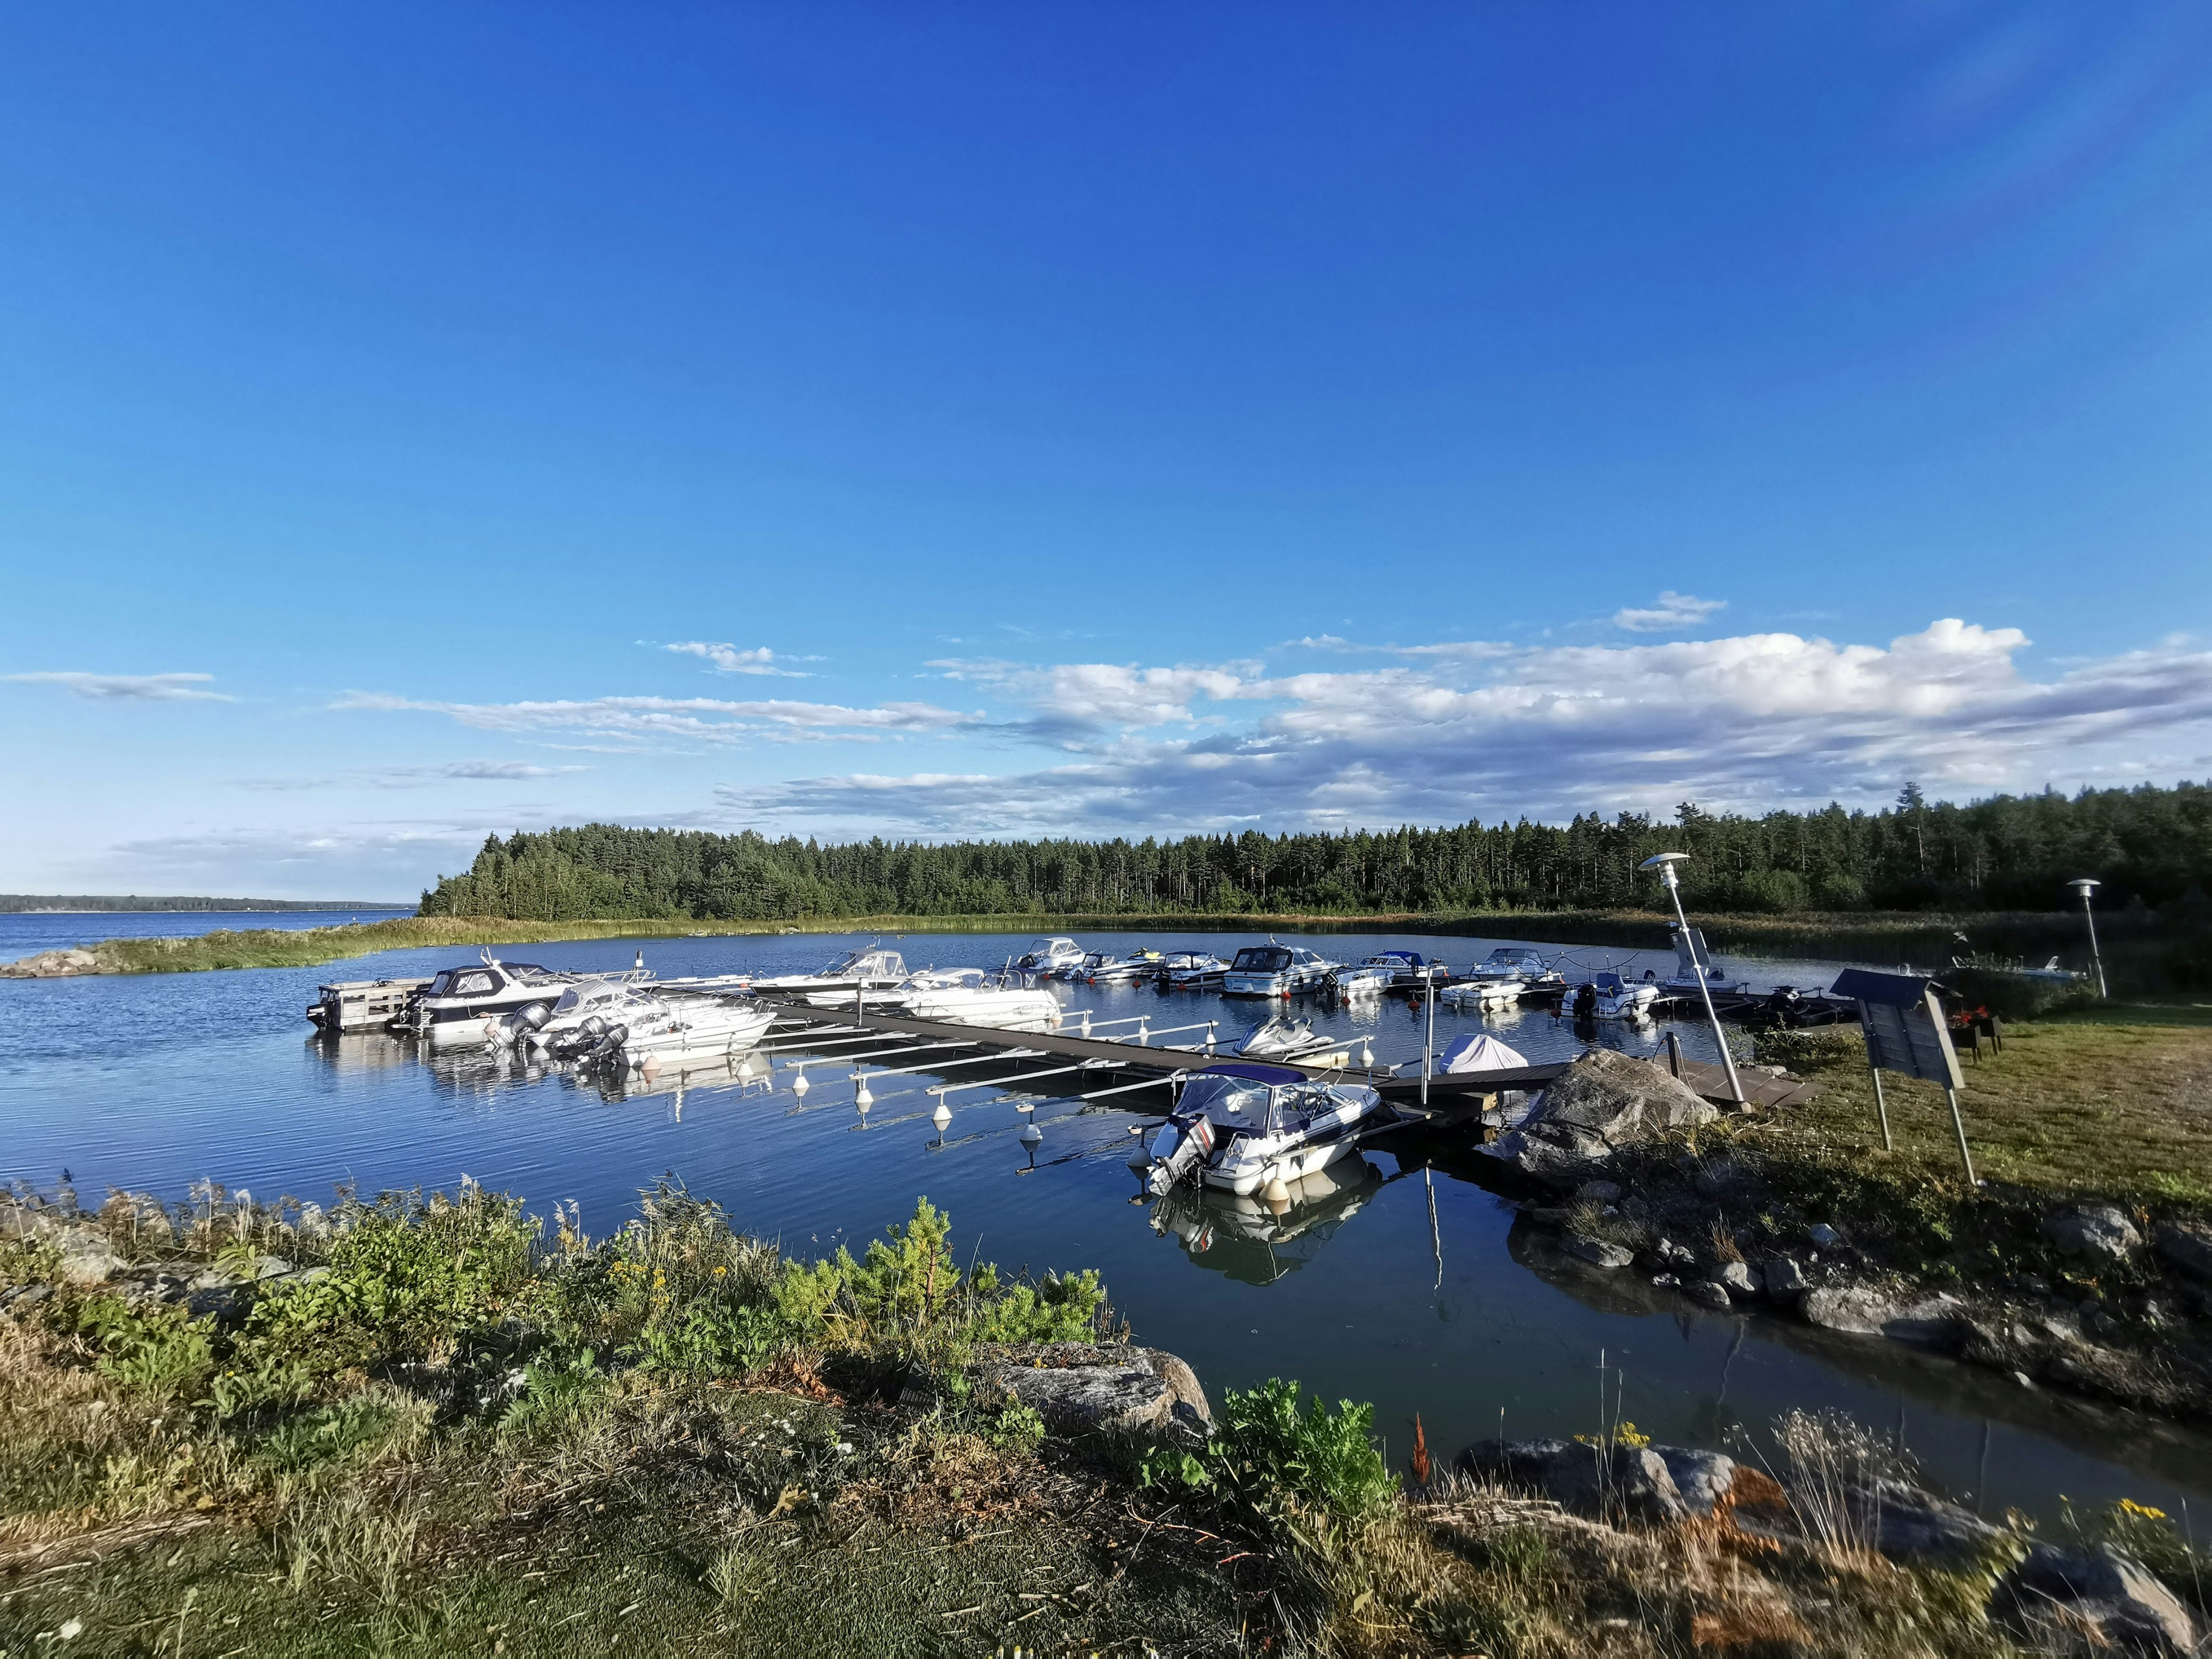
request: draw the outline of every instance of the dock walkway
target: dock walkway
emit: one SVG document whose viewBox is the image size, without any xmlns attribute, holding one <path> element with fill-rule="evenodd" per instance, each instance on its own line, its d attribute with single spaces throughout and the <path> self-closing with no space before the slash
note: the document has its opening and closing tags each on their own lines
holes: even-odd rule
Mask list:
<svg viewBox="0 0 2212 1659">
<path fill-rule="evenodd" d="M 945 1056 L 941 1065 L 964 1066 L 988 1058 L 1008 1068 L 1005 1080 L 1017 1085 L 1023 1075 L 1052 1070 L 1067 1078 L 1070 1066 L 1096 1068 L 1098 1087 L 1140 1085 L 1236 1058 L 1197 1049 L 920 1019 L 897 1013 L 824 1008 L 794 1000 L 762 996 L 782 1017 L 767 1042 L 780 1048 L 829 1048 L 828 1061 L 861 1066 L 886 1043 L 905 1039 L 976 1050 L 967 1057 Z M 1268 1060 L 1318 1079 L 1362 1084 L 1373 1087 L 1401 1119 L 1449 1128 L 1479 1117 L 1487 1098 L 1504 1091 L 1540 1091 L 1567 1069 L 1566 1061 L 1476 1073 L 1440 1074 L 1430 1078 L 1425 1110 L 1421 1079 L 1377 1067 L 1336 1067 Z M 1797 1103 L 1820 1091 L 1816 1085 L 1739 1068 L 1747 1101 L 1769 1109 Z M 1684 1060 L 1678 1075 L 1698 1095 L 1717 1103 L 1731 1104 L 1725 1072 L 1721 1067 Z M 1135 1086 L 1127 1096 L 1133 1109 L 1143 1110 L 1147 1091 Z"/>
</svg>

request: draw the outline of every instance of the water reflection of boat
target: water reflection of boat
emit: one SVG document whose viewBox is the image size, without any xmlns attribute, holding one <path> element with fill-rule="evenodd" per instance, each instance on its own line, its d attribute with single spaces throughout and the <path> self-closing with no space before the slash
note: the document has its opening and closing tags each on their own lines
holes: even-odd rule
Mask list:
<svg viewBox="0 0 2212 1659">
<path fill-rule="evenodd" d="M 694 1062 L 657 1066 L 650 1070 L 605 1067 L 576 1074 L 611 1103 L 659 1096 L 672 1096 L 675 1118 L 680 1122 L 687 1097 L 699 1091 L 735 1091 L 743 1093 L 773 1088 L 768 1060 L 756 1053 L 749 1052 L 735 1056 L 720 1055 Z"/>
<path fill-rule="evenodd" d="M 1191 1262 L 1248 1285 L 1265 1285 L 1306 1264 L 1384 1183 L 1379 1170 L 1364 1159 L 1346 1160 L 1291 1185 L 1289 1202 L 1273 1206 L 1256 1197 L 1240 1198 L 1221 1191 L 1181 1184 L 1159 1197 L 1152 1207 L 1152 1219 L 1156 1233 L 1174 1233 Z"/>
</svg>

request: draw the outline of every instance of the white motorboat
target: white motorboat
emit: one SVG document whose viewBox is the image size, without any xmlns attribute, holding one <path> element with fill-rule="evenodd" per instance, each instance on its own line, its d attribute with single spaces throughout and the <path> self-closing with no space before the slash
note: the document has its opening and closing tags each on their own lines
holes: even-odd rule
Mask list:
<svg viewBox="0 0 2212 1659">
<path fill-rule="evenodd" d="M 756 979 L 751 987 L 757 991 L 785 995 L 890 989 L 909 976 L 900 952 L 873 945 L 853 951 L 815 974 L 789 975 Z"/>
<path fill-rule="evenodd" d="M 1219 983 L 1228 965 L 1210 952 L 1188 951 L 1166 953 L 1158 969 L 1160 982 L 1169 989 L 1195 989 Z"/>
<path fill-rule="evenodd" d="M 652 976 L 643 969 L 591 975 L 548 969 L 535 964 L 504 963 L 486 950 L 479 963 L 441 970 L 409 1002 L 394 1028 L 428 1040 L 434 1048 L 483 1042 L 492 1028 L 514 1014 L 538 1006 L 549 1011 L 570 987 L 585 982 L 638 982 Z"/>
<path fill-rule="evenodd" d="M 520 1042 L 534 1052 L 560 1054 L 571 1049 L 580 1052 L 595 1044 L 611 1025 L 626 1023 L 633 1012 L 641 1018 L 654 1009 L 660 990 L 636 983 L 604 981 L 579 983 L 568 987 L 549 1009 L 541 1013 L 536 1006 L 519 1011 L 492 1028 L 489 1035 L 495 1045 Z"/>
<path fill-rule="evenodd" d="M 1272 939 L 1267 944 L 1241 948 L 1223 976 L 1223 994 L 1231 996 L 1285 997 L 1322 990 L 1341 965 L 1327 960 L 1305 946 L 1283 945 Z"/>
<path fill-rule="evenodd" d="M 1348 996 L 1371 994 L 1395 988 L 1422 988 L 1449 975 L 1444 963 L 1423 957 L 1419 953 L 1405 950 L 1389 950 L 1371 954 L 1356 963 L 1336 969 L 1332 980 L 1340 994 Z"/>
<path fill-rule="evenodd" d="M 1080 963 L 1063 971 L 1061 977 L 1076 981 L 1097 984 L 1130 981 L 1158 972 L 1159 953 L 1140 950 L 1125 957 L 1104 951 L 1088 952 Z"/>
<path fill-rule="evenodd" d="M 1278 1014 L 1253 1024 L 1231 1049 L 1240 1058 L 1256 1060 L 1296 1060 L 1308 1065 L 1350 1066 L 1348 1046 L 1334 1038 L 1314 1032 L 1310 1019 L 1293 1024 L 1285 1017 Z"/>
<path fill-rule="evenodd" d="M 903 987 L 902 1012 L 915 1018 L 977 1025 L 1005 1030 L 1042 1032 L 1058 1030 L 1062 1012 L 1059 1000 L 1048 990 L 1010 984 L 975 968 L 930 975 L 928 983 Z"/>
<path fill-rule="evenodd" d="M 1359 1132 L 1380 1120 L 1383 1104 L 1376 1091 L 1364 1085 L 1318 1083 L 1285 1067 L 1234 1062 L 1206 1068 L 1183 1079 L 1173 1114 L 1152 1138 L 1146 1185 L 1157 1195 L 1188 1176 L 1244 1197 L 1256 1192 L 1286 1198 L 1289 1188 L 1356 1150 Z"/>
<path fill-rule="evenodd" d="M 1471 968 L 1466 979 L 1440 993 L 1444 1000 L 1458 1005 L 1491 1007 L 1511 1006 L 1532 991 L 1564 988 L 1565 978 L 1546 963 L 1539 951 L 1526 946 L 1499 946 L 1480 963 Z"/>
<path fill-rule="evenodd" d="M 1748 981 L 1730 978 L 1726 969 L 1714 959 L 1699 929 L 1669 925 L 1677 961 L 1676 971 L 1660 984 L 1662 991 L 1673 994 L 1695 994 L 1699 988 L 1701 978 L 1706 990 L 1714 994 L 1741 994 L 1749 993 Z"/>
<path fill-rule="evenodd" d="M 623 1062 L 632 1068 L 649 1068 L 672 1062 L 685 1062 L 709 1056 L 730 1057 L 753 1048 L 775 1019 L 773 1010 L 747 1002 L 723 998 L 659 998 L 657 1008 L 640 1008 L 633 1018 L 608 1030 Z"/>
<path fill-rule="evenodd" d="M 498 1036 L 523 1038 L 525 1047 L 553 1058 L 603 1064 L 617 1061 L 632 1066 L 727 1055 L 750 1048 L 775 1020 L 774 1010 L 744 999 L 669 994 L 653 986 L 626 984 L 573 986 L 541 1024 L 522 1017 L 507 1023 Z"/>
<path fill-rule="evenodd" d="M 1337 970 L 1332 981 L 1339 994 L 1348 1000 L 1378 995 L 1392 988 L 1395 983 L 1395 968 L 1390 964 L 1379 963 L 1371 958 L 1348 965 Z"/>
<path fill-rule="evenodd" d="M 1082 962 L 1086 953 L 1074 940 L 1061 935 L 1035 939 L 1027 951 L 1011 963 L 1012 970 L 1026 975 L 1042 976 L 1056 975 Z"/>
<path fill-rule="evenodd" d="M 1661 994 L 1656 981 L 1627 982 L 1617 973 L 1608 971 L 1594 974 L 1568 995 L 1564 1011 L 1577 1019 L 1590 1018 L 1631 1021 L 1650 1018 L 1650 1008 Z"/>
</svg>

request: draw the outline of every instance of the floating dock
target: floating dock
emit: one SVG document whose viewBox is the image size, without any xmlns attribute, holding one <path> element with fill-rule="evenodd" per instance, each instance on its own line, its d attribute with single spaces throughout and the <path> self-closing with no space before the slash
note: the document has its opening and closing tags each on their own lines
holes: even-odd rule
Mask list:
<svg viewBox="0 0 2212 1659">
<path fill-rule="evenodd" d="M 759 1045 L 762 1053 L 805 1053 L 811 1065 L 889 1067 L 939 1073 L 991 1060 L 1003 1069 L 994 1078 L 969 1082 L 956 1078 L 941 1086 L 957 1091 L 999 1082 L 1019 1090 L 1025 1078 L 1056 1077 L 1069 1095 L 1121 1097 L 1132 1110 L 1165 1109 L 1166 1100 L 1150 1092 L 1180 1074 L 1237 1058 L 1203 1049 L 994 1028 L 867 1012 L 842 1012 L 799 1001 L 763 996 L 759 1002 L 778 1009 L 779 1021 Z M 1433 1074 L 1424 1092 L 1422 1079 L 1378 1067 L 1328 1066 L 1269 1058 L 1261 1063 L 1282 1066 L 1320 1080 L 1359 1084 L 1374 1088 L 1402 1123 L 1453 1128 L 1475 1120 L 1503 1091 L 1540 1090 L 1568 1069 L 1565 1061 L 1472 1073 Z M 1747 1103 L 1768 1109 L 1790 1104 L 1818 1093 L 1818 1085 L 1739 1067 Z M 1716 1103 L 1733 1104 L 1726 1073 L 1720 1066 L 1661 1058 L 1651 1062 L 1668 1067 L 1698 1095 Z"/>
</svg>

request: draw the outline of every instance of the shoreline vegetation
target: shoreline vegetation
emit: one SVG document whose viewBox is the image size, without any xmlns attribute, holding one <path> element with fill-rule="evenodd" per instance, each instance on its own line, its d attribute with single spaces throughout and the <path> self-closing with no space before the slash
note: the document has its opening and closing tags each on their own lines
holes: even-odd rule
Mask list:
<svg viewBox="0 0 2212 1659">
<path fill-rule="evenodd" d="M 1452 933 L 1605 949 L 1666 951 L 1671 915 L 1645 909 L 1571 910 L 1520 908 L 1445 912 L 1308 913 L 996 913 L 975 915 L 880 915 L 766 920 L 720 920 L 669 915 L 544 921 L 490 916 L 421 915 L 310 929 L 221 929 L 191 936 L 110 939 L 0 965 L 0 976 L 48 977 L 314 965 L 389 951 L 617 939 L 862 933 L 1147 932 L 1168 945 L 1179 935 L 1221 932 Z M 2027 958 L 2086 957 L 2078 912 L 1912 913 L 1698 914 L 1694 918 L 1715 950 L 1750 957 L 1803 956 L 1882 964 L 1948 963 L 1965 933 L 1973 950 Z M 2172 933 L 2154 914 L 2119 913 L 2098 921 L 2108 975 L 2116 991 L 2160 991 Z"/>
<path fill-rule="evenodd" d="M 1602 1408 L 1576 1439 L 1448 1448 L 1385 1443 L 1365 1406 L 1307 1401 L 1295 1382 L 1206 1395 L 1180 1360 L 1137 1346 L 1089 1272 L 1016 1279 L 962 1260 L 950 1219 L 926 1202 L 860 1255 L 794 1261 L 669 1182 L 605 1239 L 481 1189 L 271 1204 L 203 1182 L 183 1204 L 116 1192 L 95 1210 L 20 1191 L 0 1209 L 0 1646 L 7 1650 L 221 1655 L 684 1653 L 1571 1656 L 1705 1652 L 1996 1655 L 2102 1648 L 2181 1654 L 2198 1640 L 2207 1564 L 2181 1527 L 2145 1504 L 1984 1519 L 1927 1490 L 1887 1437 L 1839 1416 L 1791 1412 L 1719 1453 L 1660 1445 Z"/>
</svg>

